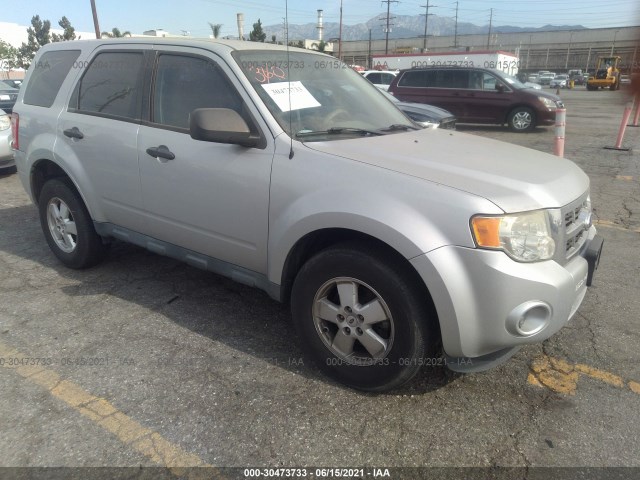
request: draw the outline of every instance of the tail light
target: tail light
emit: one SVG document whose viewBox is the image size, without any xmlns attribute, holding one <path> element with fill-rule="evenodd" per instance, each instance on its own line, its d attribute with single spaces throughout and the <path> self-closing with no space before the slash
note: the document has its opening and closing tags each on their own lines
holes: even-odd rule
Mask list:
<svg viewBox="0 0 640 480">
<path fill-rule="evenodd" d="M 13 112 L 11 116 L 11 125 L 13 141 L 12 142 L 12 148 L 18 150 L 19 150 L 19 138 L 18 134 L 19 128 L 19 114 L 14 112 Z"/>
</svg>

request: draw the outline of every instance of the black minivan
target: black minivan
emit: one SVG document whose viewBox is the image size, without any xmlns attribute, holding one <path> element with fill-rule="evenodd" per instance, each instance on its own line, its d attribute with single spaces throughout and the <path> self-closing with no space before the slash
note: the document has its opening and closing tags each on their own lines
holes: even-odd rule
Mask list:
<svg viewBox="0 0 640 480">
<path fill-rule="evenodd" d="M 511 129 L 518 132 L 530 131 L 537 126 L 553 125 L 555 121 L 555 112 L 557 108 L 564 108 L 561 99 L 556 95 L 527 87 L 514 77 L 496 69 L 447 67 L 426 67 L 401 70 L 389 87 L 389 92 L 402 101 L 426 103 L 440 107 L 453 113 L 457 118 L 459 123 L 508 124 Z"/>
</svg>

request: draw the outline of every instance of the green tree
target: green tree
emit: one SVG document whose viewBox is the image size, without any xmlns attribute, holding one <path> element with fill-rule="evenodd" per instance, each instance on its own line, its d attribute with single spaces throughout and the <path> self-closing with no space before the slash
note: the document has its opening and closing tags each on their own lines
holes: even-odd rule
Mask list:
<svg viewBox="0 0 640 480">
<path fill-rule="evenodd" d="M 250 41 L 259 42 L 264 42 L 266 38 L 266 33 L 263 32 L 261 21 L 262 20 L 258 19 L 258 22 L 253 24 L 253 30 L 250 32 L 249 37 Z"/>
<path fill-rule="evenodd" d="M 52 43 L 53 42 L 76 40 L 75 29 L 65 15 L 58 23 L 63 30 L 63 33 L 60 35 L 54 33 L 51 35 L 52 39 Z"/>
<path fill-rule="evenodd" d="M 112 28 L 111 32 L 104 31 L 101 33 L 101 37 L 104 38 L 117 38 L 128 37 L 132 36 L 130 31 L 126 31 L 122 32 L 117 27 L 113 27 L 115 28 Z"/>
<path fill-rule="evenodd" d="M 324 40 L 319 41 L 321 42 L 315 42 L 311 44 L 311 48 L 316 50 L 320 52 L 325 52 L 325 51 L 327 44 Z"/>
<path fill-rule="evenodd" d="M 35 55 L 39 48 L 51 42 L 51 37 L 50 30 L 51 24 L 49 20 L 41 20 L 38 14 L 31 18 L 31 27 L 29 27 L 27 31 L 28 35 L 28 43 L 23 43 L 18 49 L 17 62 L 18 66 L 27 69 L 31 63 Z"/>
<path fill-rule="evenodd" d="M 304 48 L 304 42 L 301 40 L 297 40 L 299 41 L 291 41 L 287 44 L 291 47 Z"/>
<path fill-rule="evenodd" d="M 14 68 L 17 64 L 17 60 L 18 50 L 14 47 L 8 43 L 0 39 L 0 69 L 9 68 L 9 69 Z"/>
<path fill-rule="evenodd" d="M 208 22 L 210 27 L 211 28 L 213 37 L 216 39 L 219 37 L 223 24 L 214 24 L 210 22 Z"/>
</svg>

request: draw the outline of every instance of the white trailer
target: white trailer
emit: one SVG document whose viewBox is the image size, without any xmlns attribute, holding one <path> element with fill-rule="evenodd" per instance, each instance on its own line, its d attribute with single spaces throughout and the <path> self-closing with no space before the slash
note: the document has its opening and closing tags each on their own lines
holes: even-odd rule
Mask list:
<svg viewBox="0 0 640 480">
<path fill-rule="evenodd" d="M 411 54 L 377 55 L 372 55 L 372 65 L 373 69 L 384 70 L 395 70 L 435 66 L 448 66 L 471 67 L 492 68 L 500 70 L 511 75 L 517 75 L 520 64 L 519 58 L 515 55 L 511 53 L 502 51 L 474 51 L 472 52 L 454 52 Z"/>
</svg>

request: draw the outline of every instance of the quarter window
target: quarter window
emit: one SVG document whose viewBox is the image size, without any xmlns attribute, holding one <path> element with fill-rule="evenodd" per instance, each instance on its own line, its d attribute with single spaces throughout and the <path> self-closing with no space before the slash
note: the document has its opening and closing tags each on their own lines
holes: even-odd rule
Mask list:
<svg viewBox="0 0 640 480">
<path fill-rule="evenodd" d="M 80 54 L 80 50 L 61 50 L 48 52 L 42 55 L 35 64 L 25 91 L 24 98 L 24 103 L 31 105 L 46 107 L 51 107 L 63 82 Z"/>
<path fill-rule="evenodd" d="M 89 66 L 79 85 L 78 94 L 78 111 L 135 120 L 140 119 L 140 113 L 142 76 L 144 64 L 142 52 L 105 52 L 97 55 Z"/>
</svg>

